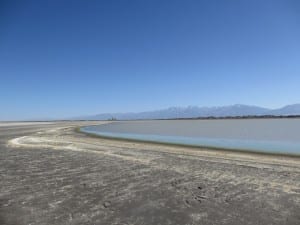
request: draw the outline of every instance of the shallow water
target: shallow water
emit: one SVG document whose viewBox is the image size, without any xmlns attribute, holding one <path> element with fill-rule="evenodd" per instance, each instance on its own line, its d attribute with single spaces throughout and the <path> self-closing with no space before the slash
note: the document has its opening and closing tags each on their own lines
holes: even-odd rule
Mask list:
<svg viewBox="0 0 300 225">
<path fill-rule="evenodd" d="M 300 119 L 234 119 L 230 120 L 166 120 L 144 121 L 132 121 L 116 122 L 95 126 L 90 126 L 81 128 L 82 131 L 107 137 L 133 139 L 133 140 L 152 141 L 164 143 L 181 144 L 195 146 L 202 146 L 228 149 L 274 153 L 293 154 L 300 155 Z"/>
</svg>

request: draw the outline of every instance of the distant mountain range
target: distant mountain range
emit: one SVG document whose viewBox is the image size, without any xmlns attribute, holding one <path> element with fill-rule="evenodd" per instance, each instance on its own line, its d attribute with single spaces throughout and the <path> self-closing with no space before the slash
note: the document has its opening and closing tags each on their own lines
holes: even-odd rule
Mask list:
<svg viewBox="0 0 300 225">
<path fill-rule="evenodd" d="M 136 113 L 107 113 L 89 116 L 85 116 L 74 118 L 72 119 L 81 120 L 106 120 L 113 119 L 124 120 L 147 119 L 161 119 L 184 118 L 211 117 L 226 117 L 249 116 L 261 116 L 266 115 L 279 116 L 300 115 L 300 104 L 288 105 L 278 109 L 271 109 L 247 105 L 238 104 L 234 105 L 217 107 L 199 107 L 195 106 L 181 107 L 172 107 L 165 109 L 152 111 L 148 111 Z"/>
</svg>

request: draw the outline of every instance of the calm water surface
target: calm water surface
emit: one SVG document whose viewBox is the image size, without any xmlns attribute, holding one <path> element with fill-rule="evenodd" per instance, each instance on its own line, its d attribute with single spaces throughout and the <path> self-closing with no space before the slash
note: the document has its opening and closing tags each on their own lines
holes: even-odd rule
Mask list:
<svg viewBox="0 0 300 225">
<path fill-rule="evenodd" d="M 166 143 L 223 148 L 227 149 L 264 152 L 292 154 L 300 155 L 300 119 L 235 119 L 231 120 L 166 120 L 144 121 L 131 121 L 115 122 L 101 125 L 84 127 L 80 129 L 85 132 L 107 137 L 132 139 L 133 140 L 152 141 Z"/>
</svg>

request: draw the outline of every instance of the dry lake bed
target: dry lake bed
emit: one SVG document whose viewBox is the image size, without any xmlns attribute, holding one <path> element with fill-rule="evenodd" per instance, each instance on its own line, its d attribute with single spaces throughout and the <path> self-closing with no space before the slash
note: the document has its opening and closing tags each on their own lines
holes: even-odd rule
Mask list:
<svg viewBox="0 0 300 225">
<path fill-rule="evenodd" d="M 140 225 L 147 224 L 163 225 L 172 224 L 196 224 L 215 225 L 219 224 L 238 225 L 256 224 L 269 225 L 300 224 L 300 157 L 280 156 L 183 147 L 105 139 L 77 132 L 76 127 L 104 123 L 106 122 L 61 122 L 57 123 L 1 124 L 0 131 L 0 225 L 29 225 L 84 224 L 89 225 L 104 224 Z"/>
</svg>

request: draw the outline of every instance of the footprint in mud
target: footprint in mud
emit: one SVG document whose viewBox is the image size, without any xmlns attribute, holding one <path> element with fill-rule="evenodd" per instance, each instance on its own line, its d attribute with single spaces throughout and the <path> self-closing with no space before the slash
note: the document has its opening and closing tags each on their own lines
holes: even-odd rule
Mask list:
<svg viewBox="0 0 300 225">
<path fill-rule="evenodd" d="M 196 207 L 196 205 L 200 204 L 205 200 L 208 198 L 205 194 L 203 190 L 203 187 L 202 186 L 198 186 L 196 191 L 191 191 L 190 194 L 191 198 L 189 198 L 184 201 L 187 206 L 190 207 L 194 207 L 192 206 Z"/>
<path fill-rule="evenodd" d="M 191 205 L 191 204 L 190 200 L 186 199 L 184 202 L 189 208 Z"/>
<path fill-rule="evenodd" d="M 188 207 L 197 207 L 197 205 L 203 203 L 203 201 L 207 200 L 208 198 L 208 189 L 203 184 L 199 184 L 196 186 L 192 185 L 190 181 L 189 184 L 187 181 L 185 184 L 183 180 L 175 179 L 172 181 L 171 182 L 171 186 L 184 192 L 181 194 L 185 196 L 184 200 L 183 200 L 185 205 Z"/>
<path fill-rule="evenodd" d="M 197 205 L 201 204 L 203 199 L 202 196 L 191 196 L 191 198 L 188 197 L 188 198 L 184 200 L 184 204 L 188 207 L 197 207 Z"/>
<path fill-rule="evenodd" d="M 198 185 L 192 192 L 193 199 L 199 203 L 202 203 L 202 201 L 207 199 L 208 198 L 207 195 L 207 188 L 204 188 L 204 185 Z"/>
<path fill-rule="evenodd" d="M 111 206 L 111 202 L 109 201 L 105 201 L 103 204 L 104 209 L 105 208 L 109 208 Z"/>
<path fill-rule="evenodd" d="M 203 202 L 201 201 L 207 199 L 207 197 L 206 196 L 196 195 L 195 197 L 194 195 L 194 199 L 200 203 Z"/>
</svg>

